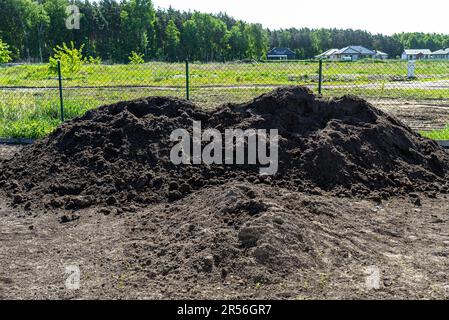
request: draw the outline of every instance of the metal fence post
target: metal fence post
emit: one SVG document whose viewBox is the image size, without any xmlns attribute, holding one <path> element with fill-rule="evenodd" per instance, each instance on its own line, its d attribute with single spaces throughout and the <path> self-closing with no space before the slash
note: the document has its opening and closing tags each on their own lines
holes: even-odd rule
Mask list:
<svg viewBox="0 0 449 320">
<path fill-rule="evenodd" d="M 60 106 L 60 113 L 61 121 L 64 122 L 64 105 L 63 101 L 62 84 L 61 65 L 61 63 L 59 59 L 57 62 L 58 72 L 59 88 Z"/>
<path fill-rule="evenodd" d="M 318 86 L 318 94 L 321 95 L 322 93 L 322 79 L 323 73 L 322 75 L 323 68 L 322 70 L 323 63 L 322 59 L 319 59 L 319 76 L 318 83 L 319 81 Z"/>
<path fill-rule="evenodd" d="M 190 100 L 190 82 L 189 65 L 189 60 L 187 59 L 185 60 L 186 66 L 186 99 L 189 100 Z"/>
</svg>

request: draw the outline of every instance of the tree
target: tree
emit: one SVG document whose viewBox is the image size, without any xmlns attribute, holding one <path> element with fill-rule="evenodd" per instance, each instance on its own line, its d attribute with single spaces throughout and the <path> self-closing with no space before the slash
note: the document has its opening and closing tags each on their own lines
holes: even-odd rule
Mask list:
<svg viewBox="0 0 449 320">
<path fill-rule="evenodd" d="M 194 60 L 199 58 L 198 51 L 199 42 L 198 39 L 198 28 L 194 19 L 190 19 L 185 21 L 183 25 L 183 30 L 181 36 L 182 47 L 185 54 L 185 58 L 193 59 Z"/>
<path fill-rule="evenodd" d="M 220 60 L 220 61 L 224 60 L 226 53 L 228 49 L 227 36 L 228 31 L 225 23 L 217 18 L 210 19 L 212 29 L 210 31 L 210 35 L 212 38 L 212 49 L 211 60 Z"/>
<path fill-rule="evenodd" d="M 244 59 L 248 50 L 249 43 L 248 40 L 249 38 L 244 36 L 245 29 L 245 25 L 243 22 L 239 22 L 231 28 L 230 32 L 228 33 L 228 37 L 227 41 L 229 45 L 229 52 L 228 59 L 232 60 L 235 59 Z"/>
<path fill-rule="evenodd" d="M 165 50 L 166 48 L 167 57 L 169 61 L 175 61 L 178 59 L 178 55 L 180 40 L 180 33 L 178 29 L 173 20 L 170 20 L 167 27 L 165 33 L 166 43 Z"/>
<path fill-rule="evenodd" d="M 218 61 L 251 58 L 256 59 L 263 58 L 270 47 L 288 47 L 297 53 L 299 59 L 308 59 L 330 48 L 342 48 L 349 45 L 359 45 L 386 52 L 392 57 L 400 55 L 404 48 L 425 48 L 436 50 L 449 47 L 449 35 L 432 33 L 401 33 L 390 36 L 379 34 L 372 34 L 363 30 L 341 29 L 322 29 L 294 28 L 275 30 L 268 30 L 259 24 L 250 24 L 234 19 L 225 13 L 211 14 L 196 12 L 183 12 L 172 8 L 155 10 L 151 0 L 0 0 L 0 38 L 9 45 L 10 56 L 13 60 L 46 61 L 53 54 L 52 50 L 56 45 L 73 41 L 76 47 L 83 45 L 89 55 L 114 62 L 127 62 L 130 50 L 143 53 L 146 59 L 176 60 L 188 57 L 193 60 L 210 61 Z M 68 4 L 75 4 L 79 7 L 81 28 L 77 30 L 66 29 L 67 9 Z"/>
<path fill-rule="evenodd" d="M 67 17 L 66 9 L 69 4 L 68 0 L 43 0 L 42 5 L 45 11 L 48 16 L 49 22 L 49 27 L 45 29 L 44 35 L 46 39 L 46 47 L 50 50 L 58 45 L 62 43 L 71 41 L 71 32 L 67 29 L 66 25 L 66 21 Z"/>
<path fill-rule="evenodd" d="M 127 48 L 123 39 L 124 35 L 122 24 L 122 5 L 115 1 L 107 0 L 101 0 L 99 3 L 94 5 L 90 23 L 92 31 L 87 37 L 89 38 L 91 53 L 102 57 L 102 59 L 107 60 L 123 62 L 127 61 L 127 56 L 129 53 L 129 48 Z"/>
<path fill-rule="evenodd" d="M 42 35 L 35 32 L 38 25 L 49 24 L 48 17 L 42 7 L 38 2 L 30 0 L 0 0 L 0 37 L 9 44 L 12 52 L 12 56 L 16 59 L 28 58 L 32 55 L 38 55 L 37 44 L 43 38 Z"/>
<path fill-rule="evenodd" d="M 317 29 L 319 30 L 314 30 L 311 34 L 311 38 L 313 53 L 315 55 L 327 50 L 331 48 L 332 46 L 332 35 L 330 31 L 331 30 L 321 29 Z"/>
<path fill-rule="evenodd" d="M 28 51 L 28 58 L 34 57 L 38 57 L 39 62 L 43 62 L 44 58 L 44 54 L 46 55 L 49 53 L 45 52 L 45 32 L 48 28 L 50 24 L 50 18 L 42 5 L 37 2 L 32 2 L 29 7 L 29 19 L 27 37 L 26 36 L 29 50 Z"/>
<path fill-rule="evenodd" d="M 122 2 L 122 9 L 120 13 L 121 21 L 123 45 L 129 48 L 135 48 L 139 51 L 144 53 L 144 55 L 148 57 L 154 54 L 155 26 L 155 11 L 151 0 L 130 0 Z"/>
<path fill-rule="evenodd" d="M 246 26 L 245 31 L 245 35 L 248 42 L 248 46 L 247 55 L 248 58 L 257 59 L 262 59 L 266 53 L 268 49 L 268 35 L 266 30 L 259 24 L 251 24 Z"/>
</svg>

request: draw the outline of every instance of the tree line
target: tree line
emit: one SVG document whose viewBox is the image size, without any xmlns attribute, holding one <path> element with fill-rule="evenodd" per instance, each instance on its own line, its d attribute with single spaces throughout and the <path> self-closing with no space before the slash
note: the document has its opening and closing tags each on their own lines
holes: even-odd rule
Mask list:
<svg viewBox="0 0 449 320">
<path fill-rule="evenodd" d="M 361 30 L 322 29 L 296 28 L 277 30 L 269 30 L 260 25 L 237 20 L 223 13 L 213 15 L 197 12 L 185 12 L 173 9 L 155 9 L 151 0 L 102 0 L 96 2 L 87 0 L 0 0 L 0 39 L 8 45 L 13 61 L 48 61 L 55 47 L 72 41 L 79 47 L 83 45 L 87 55 L 111 62 L 126 63 L 131 52 L 142 54 L 145 60 L 179 61 L 187 58 L 200 61 L 223 61 L 253 59 L 264 59 L 270 47 L 288 47 L 296 53 L 298 59 L 309 59 L 330 48 L 340 48 L 350 45 L 360 45 L 388 53 L 391 58 L 400 56 L 405 48 L 427 48 L 433 50 L 449 47 L 449 35 L 440 34 L 406 33 L 390 35 L 374 34 Z M 72 12 L 67 11 L 68 5 L 76 5 L 79 9 L 80 29 L 67 29 L 66 22 Z"/>
</svg>

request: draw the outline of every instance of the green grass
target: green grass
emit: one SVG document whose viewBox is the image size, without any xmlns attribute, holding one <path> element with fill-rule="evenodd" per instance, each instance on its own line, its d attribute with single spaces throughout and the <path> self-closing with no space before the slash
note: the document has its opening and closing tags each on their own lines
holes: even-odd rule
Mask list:
<svg viewBox="0 0 449 320">
<path fill-rule="evenodd" d="M 57 91 L 28 90 L 19 94 L 16 92 L 4 92 L 0 91 L 1 98 L 0 103 L 0 137 L 17 138 L 40 138 L 46 136 L 56 128 L 60 123 L 60 111 L 59 96 Z M 152 95 L 163 95 L 180 96 L 184 93 L 180 91 L 144 90 L 131 88 L 126 90 L 104 90 L 106 89 L 92 91 L 88 89 L 66 90 L 64 93 L 64 101 L 65 119 L 68 120 L 82 115 L 88 110 L 102 105 L 116 102 L 122 100 L 129 100 Z"/>
<path fill-rule="evenodd" d="M 258 63 L 212 63 L 208 64 L 196 63 L 190 63 L 191 85 L 238 85 L 271 84 L 276 85 L 298 83 L 317 83 L 318 63 L 311 61 L 300 61 L 298 62 Z M 63 76 L 65 86 L 73 87 L 80 86 L 134 86 L 185 86 L 185 63 L 174 63 L 152 62 L 140 65 L 84 65 L 78 73 L 73 75 L 67 74 Z M 407 61 L 393 60 L 392 61 L 377 63 L 373 61 L 345 62 L 323 62 L 324 82 L 328 84 L 349 83 L 353 82 L 368 83 L 406 79 L 407 71 Z M 57 86 L 56 75 L 49 72 L 48 65 L 44 64 L 36 64 L 10 67 L 0 67 L 0 86 L 50 87 Z M 443 61 L 418 61 L 416 67 L 417 80 L 426 80 L 449 79 L 449 62 Z"/>
<path fill-rule="evenodd" d="M 84 65 L 78 73 L 73 75 L 63 75 L 65 110 L 65 116 L 68 120 L 81 115 L 88 110 L 104 104 L 154 95 L 185 96 L 185 64 L 152 62 L 141 65 Z M 214 107 L 225 102 L 244 102 L 272 89 L 264 86 L 295 85 L 306 85 L 316 91 L 318 84 L 318 63 L 309 61 L 240 64 L 242 63 L 209 64 L 191 63 L 190 68 L 191 100 L 205 107 Z M 56 76 L 50 73 L 46 64 L 0 67 L 0 137 L 36 138 L 45 136 L 59 124 L 59 107 L 58 82 Z M 418 88 L 426 81 L 449 80 L 449 62 L 439 61 L 418 61 L 416 67 L 417 78 L 411 88 L 392 89 L 387 85 L 404 80 L 407 72 L 407 61 L 390 61 L 328 62 L 323 62 L 323 95 L 328 96 L 339 96 L 350 93 L 369 98 L 434 99 L 442 100 L 449 99 L 449 88 L 425 89 Z M 339 88 L 338 86 L 350 84 L 352 88 Z M 368 89 L 356 85 L 374 85 Z"/>
<path fill-rule="evenodd" d="M 444 128 L 439 130 L 427 131 L 420 132 L 422 136 L 435 140 L 449 140 L 449 125 Z"/>
</svg>

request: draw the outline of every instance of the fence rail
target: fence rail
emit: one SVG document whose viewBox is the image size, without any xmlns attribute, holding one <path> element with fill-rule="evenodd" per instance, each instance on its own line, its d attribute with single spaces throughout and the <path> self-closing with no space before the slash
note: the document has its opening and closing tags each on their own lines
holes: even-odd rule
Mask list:
<svg viewBox="0 0 449 320">
<path fill-rule="evenodd" d="M 87 110 L 104 104 L 153 95 L 161 95 L 187 98 L 202 106 L 211 108 L 226 102 L 243 102 L 280 85 L 303 85 L 324 96 L 338 96 L 346 94 L 354 94 L 374 100 L 411 100 L 444 101 L 449 101 L 449 61 L 416 61 L 388 60 L 384 61 L 364 60 L 353 62 L 320 61 L 229 63 L 199 63 L 193 62 L 171 63 L 153 62 L 137 65 L 104 65 L 84 64 L 75 72 L 69 72 L 70 68 L 61 65 L 57 74 L 52 73 L 47 65 L 41 64 L 4 66 L 0 68 L 0 137 L 14 137 L 31 138 L 40 137 L 48 133 L 64 119 L 69 119 L 82 114 Z"/>
</svg>

